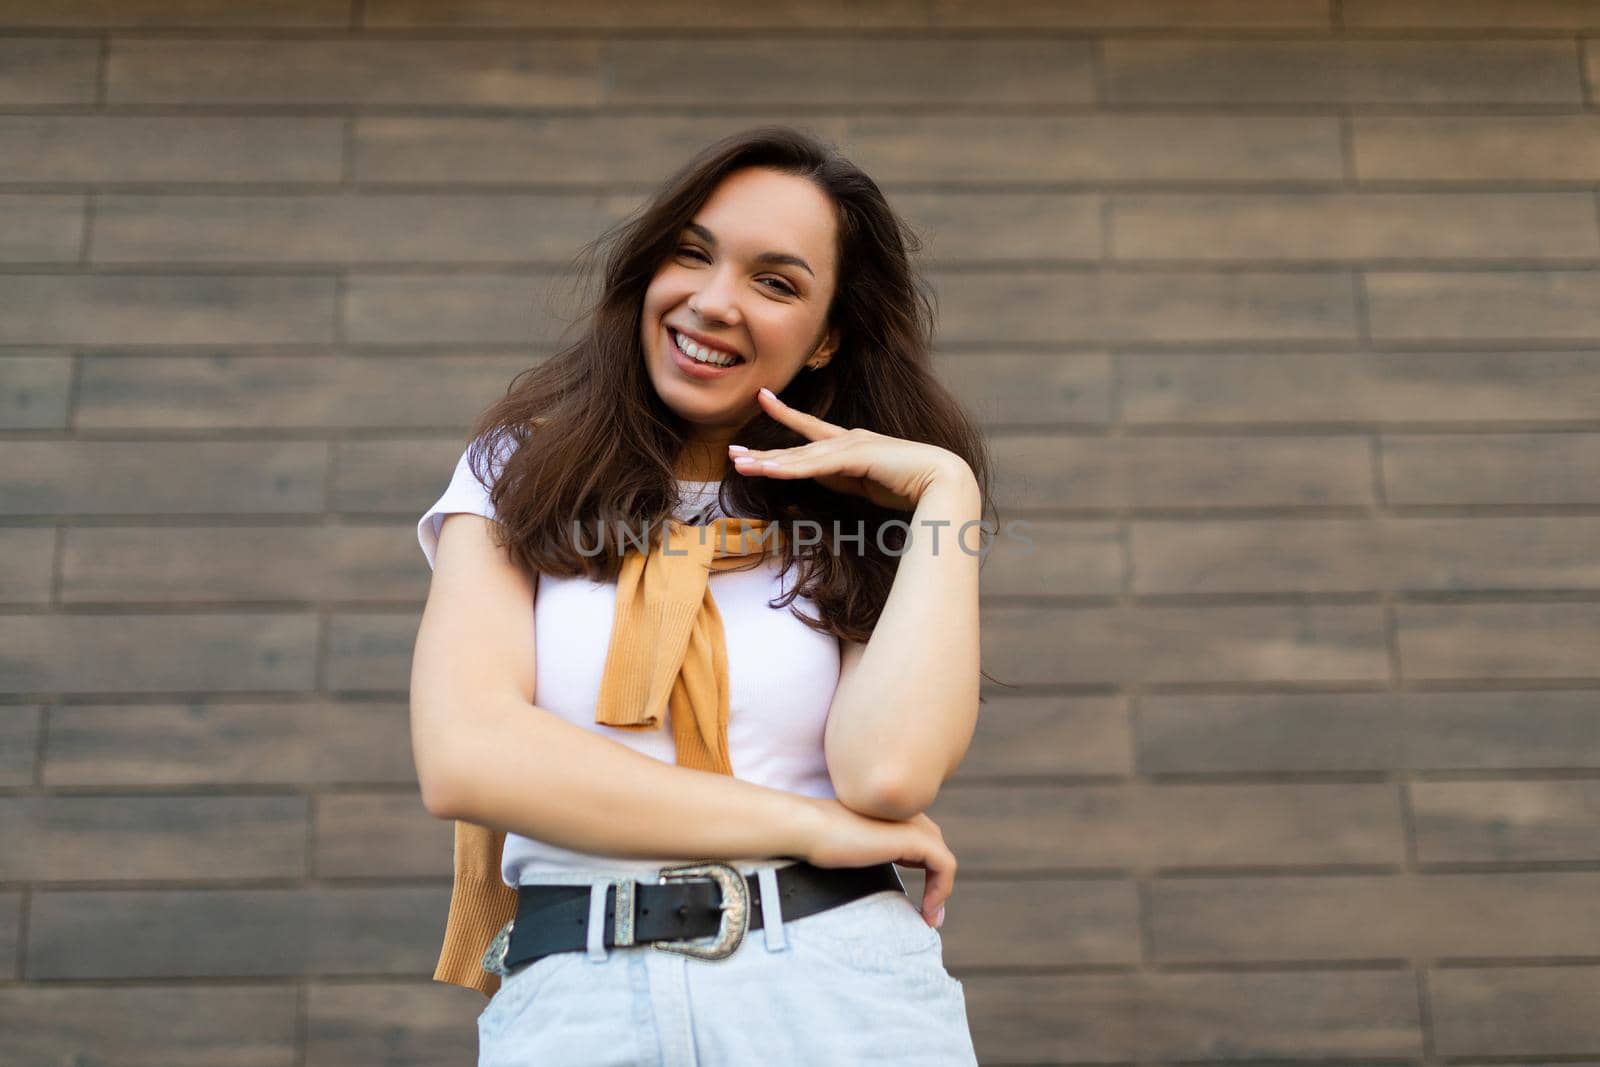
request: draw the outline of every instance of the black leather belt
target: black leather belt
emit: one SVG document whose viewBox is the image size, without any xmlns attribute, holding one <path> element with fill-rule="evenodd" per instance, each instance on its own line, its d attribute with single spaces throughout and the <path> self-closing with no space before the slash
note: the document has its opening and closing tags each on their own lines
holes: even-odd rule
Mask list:
<svg viewBox="0 0 1600 1067">
<path fill-rule="evenodd" d="M 604 946 L 645 945 L 702 959 L 721 959 L 735 952 L 752 922 L 761 923 L 761 889 L 757 874 L 742 875 L 731 864 L 707 863 L 662 868 L 656 881 L 620 878 L 606 882 L 603 919 Z M 591 884 L 519 885 L 517 914 L 495 937 L 483 959 L 483 969 L 505 976 L 517 967 L 553 953 L 582 950 L 588 946 L 592 893 Z M 787 920 L 807 916 L 872 893 L 904 888 L 891 862 L 866 867 L 824 868 L 802 861 L 775 870 L 782 916 Z"/>
</svg>

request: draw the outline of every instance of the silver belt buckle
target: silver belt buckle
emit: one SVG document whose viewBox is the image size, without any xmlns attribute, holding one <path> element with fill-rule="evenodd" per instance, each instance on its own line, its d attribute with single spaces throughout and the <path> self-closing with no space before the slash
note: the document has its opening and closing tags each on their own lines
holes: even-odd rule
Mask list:
<svg viewBox="0 0 1600 1067">
<path fill-rule="evenodd" d="M 709 880 L 718 884 L 721 894 L 719 927 L 716 933 L 700 939 L 649 942 L 654 948 L 706 960 L 720 960 L 732 955 L 741 944 L 748 927 L 750 911 L 749 888 L 744 876 L 732 865 L 720 863 L 706 863 L 662 868 L 658 873 L 658 883 Z"/>
<path fill-rule="evenodd" d="M 505 978 L 510 974 L 504 963 L 509 946 L 509 942 L 515 920 L 514 918 L 506 923 L 491 941 L 481 960 L 482 969 Z"/>
</svg>

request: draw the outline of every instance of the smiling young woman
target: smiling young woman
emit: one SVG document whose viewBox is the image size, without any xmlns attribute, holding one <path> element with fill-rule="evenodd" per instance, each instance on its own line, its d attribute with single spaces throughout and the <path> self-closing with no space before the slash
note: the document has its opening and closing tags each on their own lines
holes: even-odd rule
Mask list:
<svg viewBox="0 0 1600 1067">
<path fill-rule="evenodd" d="M 637 214 L 590 246 L 608 248 L 599 296 L 574 344 L 524 372 L 477 421 L 447 489 L 417 524 L 419 541 L 434 573 L 413 656 L 412 745 L 427 809 L 455 823 L 455 884 L 436 976 L 492 997 L 479 1018 L 480 1064 L 975 1062 L 962 985 L 943 966 L 940 928 L 957 861 L 925 810 L 967 750 L 979 711 L 978 555 L 955 532 L 991 514 L 989 457 L 977 426 L 931 372 L 932 304 L 909 259 L 917 242 L 869 177 L 831 147 L 792 127 L 764 125 L 711 144 L 668 180 Z M 908 897 L 894 863 L 926 871 L 921 901 Z"/>
<path fill-rule="evenodd" d="M 727 464 L 726 448 L 745 425 L 761 412 L 755 401 L 758 388 L 783 389 L 799 372 L 821 370 L 837 351 L 840 331 L 828 321 L 837 270 L 834 208 L 827 194 L 807 178 L 767 167 L 752 166 L 728 173 L 684 226 L 675 250 L 646 286 L 640 334 L 651 385 L 660 399 L 684 424 L 688 443 L 696 447 L 680 458 L 680 475 L 697 479 L 721 479 Z"/>
</svg>

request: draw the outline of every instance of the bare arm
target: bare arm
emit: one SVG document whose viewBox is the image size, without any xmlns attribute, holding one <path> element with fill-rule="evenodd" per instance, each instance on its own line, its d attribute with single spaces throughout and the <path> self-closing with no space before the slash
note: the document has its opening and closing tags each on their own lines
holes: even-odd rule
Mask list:
<svg viewBox="0 0 1600 1067">
<path fill-rule="evenodd" d="M 442 525 L 432 585 L 418 632 L 411 677 L 412 748 L 426 808 L 438 818 L 458 818 L 585 852 L 622 857 L 734 858 L 807 856 L 823 818 L 816 799 L 718 774 L 664 763 L 534 705 L 534 632 L 531 583 L 490 540 L 489 519 L 452 513 Z"/>
<path fill-rule="evenodd" d="M 862 866 L 889 861 L 926 870 L 921 910 L 930 924 L 951 892 L 957 864 L 937 825 L 923 814 L 900 822 L 859 815 L 834 799 L 813 798 L 656 760 L 535 706 L 533 586 L 492 541 L 488 519 L 453 515 L 443 522 L 432 585 L 419 629 L 411 676 L 411 721 L 414 758 L 426 808 L 438 818 L 458 818 L 598 855 L 695 859 L 795 857 L 826 867 Z"/>
<path fill-rule="evenodd" d="M 428 809 L 440 818 L 459 818 L 580 851 L 612 856 L 722 859 L 784 856 L 804 859 L 814 838 L 815 800 L 728 776 L 665 763 L 575 725 L 546 710 L 515 699 L 500 698 L 475 707 L 453 747 L 447 777 L 433 783 L 437 791 Z"/>
<path fill-rule="evenodd" d="M 973 525 L 958 542 L 963 524 L 980 518 L 981 499 L 976 480 L 963 462 L 925 488 L 914 511 L 910 546 L 900 558 L 889 596 L 869 642 L 844 645 L 840 679 L 828 717 L 824 741 L 829 768 L 840 801 L 859 813 L 887 819 L 906 819 L 930 806 L 942 784 L 956 769 L 970 744 L 977 723 L 979 684 L 979 528 Z"/>
</svg>

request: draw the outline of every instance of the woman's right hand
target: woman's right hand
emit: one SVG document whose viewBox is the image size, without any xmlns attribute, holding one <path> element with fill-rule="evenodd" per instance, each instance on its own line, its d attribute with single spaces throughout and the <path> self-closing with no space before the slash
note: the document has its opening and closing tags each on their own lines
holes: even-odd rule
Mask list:
<svg viewBox="0 0 1600 1067">
<path fill-rule="evenodd" d="M 903 821 L 880 819 L 860 814 L 832 798 L 812 798 L 821 817 L 803 859 L 819 867 L 867 866 L 887 861 L 925 870 L 923 895 L 919 910 L 929 925 L 941 925 L 940 912 L 952 892 L 957 863 L 937 824 L 923 812 Z"/>
</svg>

